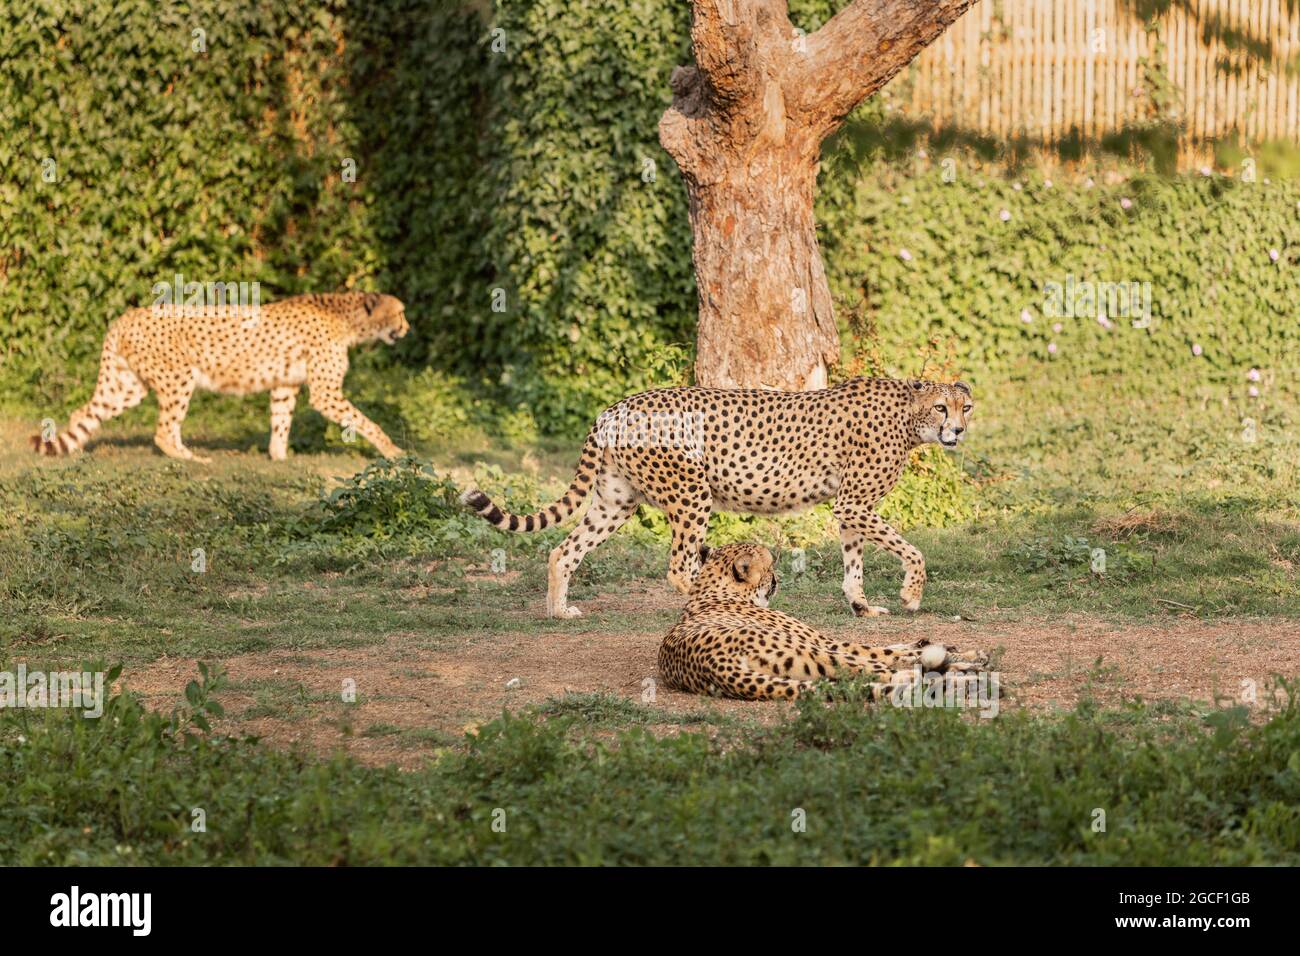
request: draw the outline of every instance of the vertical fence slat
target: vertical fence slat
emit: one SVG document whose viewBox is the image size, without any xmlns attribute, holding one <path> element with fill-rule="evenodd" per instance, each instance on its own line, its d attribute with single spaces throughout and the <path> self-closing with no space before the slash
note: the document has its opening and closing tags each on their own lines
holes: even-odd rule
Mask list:
<svg viewBox="0 0 1300 956">
<path fill-rule="evenodd" d="M 1048 145 L 1075 131 L 1091 141 L 1150 117 L 1154 88 L 1139 66 L 1144 57 L 1152 68 L 1162 68 L 1177 90 L 1181 108 L 1174 116 L 1182 125 L 1185 157 L 1236 131 L 1247 144 L 1272 139 L 1300 140 L 1300 77 L 1284 67 L 1300 50 L 1300 8 L 1290 0 L 1190 0 L 1170 5 L 1157 21 L 1154 34 L 1134 15 L 1131 0 L 1010 0 L 1001 4 L 985 1 L 967 13 L 960 24 L 923 52 L 909 78 L 914 87 L 899 105 L 940 125 L 961 124 L 981 133 L 1004 138 L 1024 136 Z M 1273 60 L 1263 63 L 1223 42 L 1224 29 L 1270 44 Z"/>
</svg>

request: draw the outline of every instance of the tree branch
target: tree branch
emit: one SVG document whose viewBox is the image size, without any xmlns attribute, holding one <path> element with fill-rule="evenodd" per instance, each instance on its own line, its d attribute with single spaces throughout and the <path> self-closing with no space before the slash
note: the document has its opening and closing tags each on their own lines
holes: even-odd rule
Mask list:
<svg viewBox="0 0 1300 956">
<path fill-rule="evenodd" d="M 724 108 L 743 101 L 752 95 L 758 84 L 756 25 L 756 8 L 763 0 L 692 0 L 692 48 L 697 67 L 710 86 L 711 98 L 717 105 Z"/>
<path fill-rule="evenodd" d="M 806 54 L 792 66 L 791 81 L 786 84 L 787 92 L 798 96 L 799 109 L 809 116 L 821 139 L 837 129 L 849 112 L 886 83 L 978 0 L 855 0 L 806 39 Z"/>
<path fill-rule="evenodd" d="M 692 46 L 695 65 L 674 68 L 670 82 L 674 100 L 659 122 L 660 141 L 685 174 L 699 181 L 707 181 L 719 174 L 727 145 L 752 141 L 763 130 L 764 104 L 779 101 L 773 76 L 784 68 L 793 31 L 787 13 L 787 0 L 692 0 Z"/>
</svg>

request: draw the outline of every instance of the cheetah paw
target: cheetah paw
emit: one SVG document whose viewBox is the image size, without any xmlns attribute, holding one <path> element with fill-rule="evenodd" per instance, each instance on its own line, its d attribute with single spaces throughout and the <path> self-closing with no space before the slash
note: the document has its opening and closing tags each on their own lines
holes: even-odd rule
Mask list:
<svg viewBox="0 0 1300 956">
<path fill-rule="evenodd" d="M 885 607 L 874 606 L 858 602 L 852 602 L 852 608 L 855 616 L 862 617 L 871 617 L 885 615 L 889 615 L 890 611 Z"/>
<path fill-rule="evenodd" d="M 560 619 L 571 619 L 581 617 L 583 613 L 578 607 L 572 606 L 567 606 L 551 614 L 552 617 Z"/>
<path fill-rule="evenodd" d="M 979 651 L 959 651 L 953 648 L 948 663 L 948 670 L 960 672 L 977 672 L 985 669 L 990 661 L 987 653 Z"/>
<path fill-rule="evenodd" d="M 909 599 L 905 595 L 901 595 L 904 609 L 909 612 L 917 612 L 920 607 L 920 598 L 918 597 Z"/>
</svg>

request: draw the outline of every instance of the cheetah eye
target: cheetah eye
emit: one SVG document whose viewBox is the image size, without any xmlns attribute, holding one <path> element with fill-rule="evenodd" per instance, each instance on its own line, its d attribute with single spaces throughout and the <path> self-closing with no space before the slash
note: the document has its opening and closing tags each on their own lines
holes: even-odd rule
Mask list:
<svg viewBox="0 0 1300 956">
<path fill-rule="evenodd" d="M 945 405 L 941 404 L 938 404 L 934 406 L 936 410 L 943 414 L 947 415 L 947 410 Z"/>
<path fill-rule="evenodd" d="M 964 406 L 963 411 L 964 414 L 969 414 L 974 406 L 968 404 Z"/>
</svg>

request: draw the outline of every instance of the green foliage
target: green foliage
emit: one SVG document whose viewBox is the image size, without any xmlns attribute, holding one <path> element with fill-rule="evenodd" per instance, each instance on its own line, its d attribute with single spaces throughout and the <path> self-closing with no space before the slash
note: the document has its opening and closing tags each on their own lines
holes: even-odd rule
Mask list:
<svg viewBox="0 0 1300 956">
<path fill-rule="evenodd" d="M 1056 581 L 1067 583 L 1080 576 L 1090 574 L 1099 579 L 1124 580 L 1141 571 L 1144 566 L 1140 558 L 1127 545 L 1091 543 L 1087 538 L 1067 534 L 1055 541 L 1039 538 L 1035 538 L 1024 542 L 1009 551 L 1008 555 L 1019 569 L 1029 573 L 1046 572 L 1055 576 Z"/>
<path fill-rule="evenodd" d="M 319 529 L 326 533 L 386 538 L 426 530 L 436 523 L 463 511 L 457 499 L 458 489 L 449 479 L 438 475 L 429 463 L 409 456 L 395 461 L 379 460 L 335 487 L 319 504 Z"/>
<path fill-rule="evenodd" d="M 1210 384 L 1232 384 L 1244 395 L 1250 368 L 1283 382 L 1300 357 L 1300 328 L 1286 317 L 1299 288 L 1300 223 L 1294 187 L 1278 183 L 1242 183 L 1219 176 L 1167 179 L 1139 174 L 1116 184 L 1049 182 L 1040 172 L 1017 178 L 998 169 L 971 168 L 960 155 L 956 182 L 944 182 L 938 155 L 909 170 L 876 167 L 856 184 L 849 217 L 832 227 L 828 271 L 838 292 L 849 298 L 864 289 L 871 318 L 891 367 L 910 374 L 918 373 L 917 346 L 935 339 L 951 343 L 963 371 L 976 386 L 991 379 L 1036 377 L 1044 367 L 1063 380 L 1127 373 L 1134 393 L 1165 387 L 1191 395 Z M 1088 308 L 1085 283 L 1150 283 L 1150 327 L 1133 327 L 1143 317 L 1110 313 L 1102 323 L 1099 308 Z M 1074 286 L 1079 316 L 1054 315 L 1049 283 Z"/>
<path fill-rule="evenodd" d="M 365 767 L 343 756 L 323 761 L 205 732 L 215 680 L 205 673 L 170 717 L 150 711 L 129 694 L 112 695 L 100 720 L 65 711 L 0 711 L 0 854 L 15 864 L 640 864 L 1013 864 L 1130 865 L 1293 864 L 1300 861 L 1300 711 L 1290 702 L 1265 723 L 1251 724 L 1238 709 L 1180 716 L 1136 705 L 1112 713 L 1086 704 L 1070 715 L 1036 718 L 1020 712 L 989 720 L 963 720 L 951 712 L 865 705 L 861 687 L 844 686 L 830 704 L 808 701 L 775 726 L 741 736 L 726 730 L 661 737 L 645 730 L 640 708 L 585 699 L 547 704 L 542 715 L 503 716 L 417 772 Z M 1091 831 L 1095 807 L 1107 809 L 1105 833 Z M 805 810 L 806 831 L 791 828 L 791 808 Z M 206 832 L 192 830 L 194 807 L 205 810 Z M 498 807 L 505 812 L 505 833 L 490 826 Z"/>
<path fill-rule="evenodd" d="M 917 526 L 946 527 L 970 520 L 974 513 L 974 503 L 971 484 L 954 456 L 935 446 L 929 446 L 914 453 L 910 462 L 896 486 L 880 503 L 879 512 L 899 530 L 906 530 Z"/>
<path fill-rule="evenodd" d="M 0 12 L 0 160 L 9 172 L 0 187 L 0 310 L 9 317 L 0 381 L 11 393 L 48 406 L 84 400 L 106 322 L 179 273 L 192 280 L 259 281 L 264 298 L 354 285 L 390 290 L 405 299 L 415 329 L 382 360 L 416 367 L 413 395 L 392 395 L 392 414 L 420 441 L 455 441 L 484 428 L 473 406 L 484 395 L 507 410 L 510 434 L 581 433 L 600 406 L 640 388 L 685 378 L 696 308 L 684 187 L 656 137 L 673 67 L 689 61 L 688 7 L 651 0 L 613 6 L 534 0 L 465 4 L 443 0 L 316 0 L 295 9 L 243 0 L 127 2 L 13 5 Z M 944 133 L 919 160 L 925 130 L 887 119 L 880 101 L 869 101 L 827 148 L 817 210 L 829 277 L 843 304 L 864 301 L 889 370 L 914 374 L 919 343 L 952 340 L 960 372 L 978 384 L 1046 368 L 1067 379 L 1138 370 L 1133 388 L 1241 382 L 1252 366 L 1269 375 L 1296 367 L 1300 332 L 1292 319 L 1300 228 L 1292 186 L 1212 177 L 1159 178 L 1126 168 L 1086 189 L 1081 172 L 1048 186 L 1042 173 L 1012 174 L 976 160 L 998 146 Z M 1043 315 L 1045 283 L 1150 281 L 1152 327 Z M 809 0 L 792 4 L 793 22 L 812 31 L 840 4 Z M 939 162 L 956 159 L 956 181 L 943 182 Z"/>
</svg>

